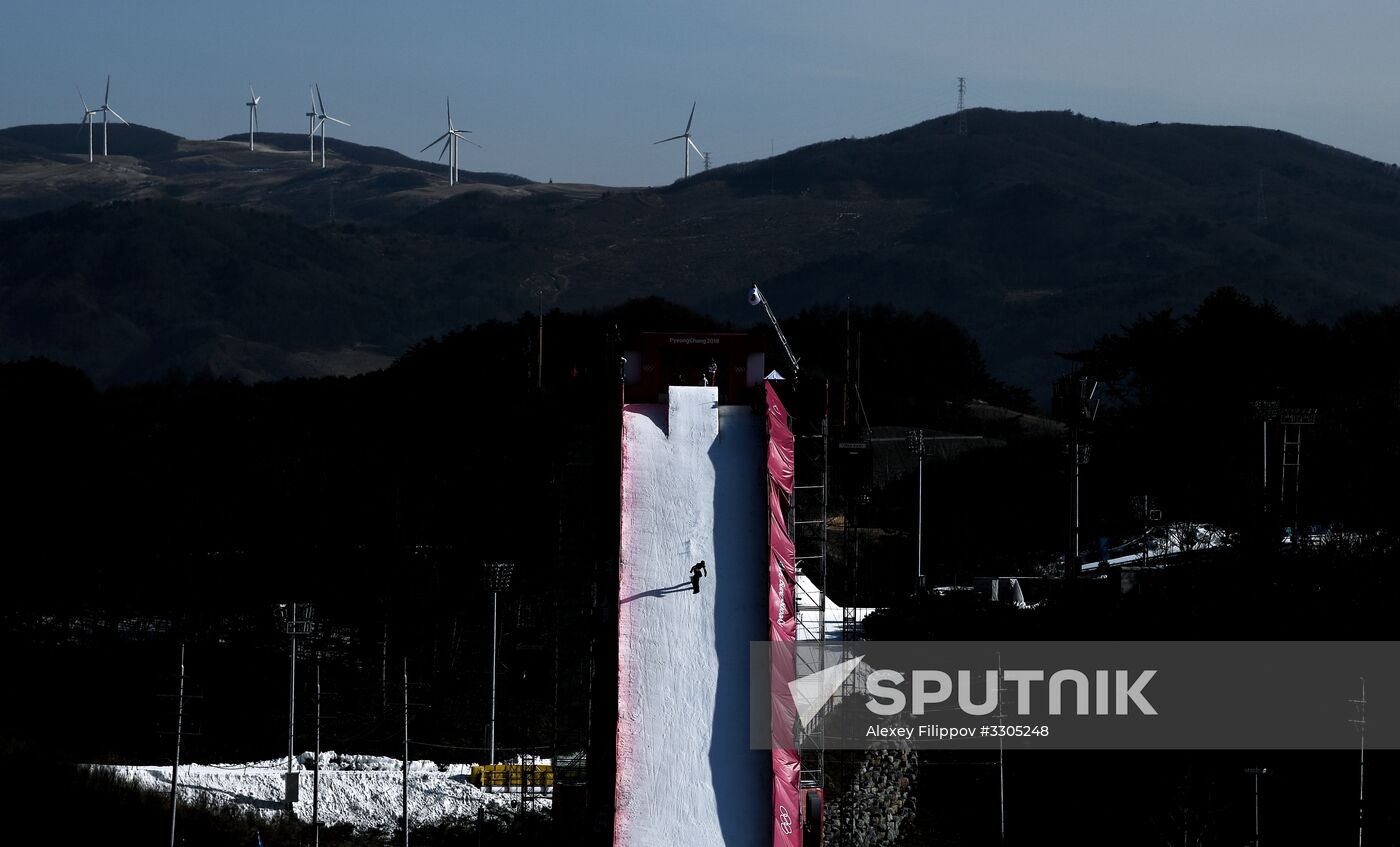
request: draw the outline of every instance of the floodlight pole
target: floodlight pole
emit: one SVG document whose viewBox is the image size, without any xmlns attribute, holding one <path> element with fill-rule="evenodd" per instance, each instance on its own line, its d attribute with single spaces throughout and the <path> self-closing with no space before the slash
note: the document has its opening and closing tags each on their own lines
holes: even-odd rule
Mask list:
<svg viewBox="0 0 1400 847">
<path fill-rule="evenodd" d="M 485 573 L 492 600 L 491 676 L 489 725 L 488 734 L 488 764 L 495 764 L 496 706 L 497 694 L 498 606 L 498 594 L 509 587 L 513 567 L 512 563 L 494 562 L 485 564 Z"/>
</svg>

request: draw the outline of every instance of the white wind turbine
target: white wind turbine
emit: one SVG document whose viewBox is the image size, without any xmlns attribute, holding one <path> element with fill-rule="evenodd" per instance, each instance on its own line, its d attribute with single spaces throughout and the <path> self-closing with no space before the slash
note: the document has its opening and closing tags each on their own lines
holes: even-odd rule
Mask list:
<svg viewBox="0 0 1400 847">
<path fill-rule="evenodd" d="M 251 100 L 245 104 L 249 107 L 250 135 L 250 151 L 254 150 L 254 133 L 257 126 L 257 109 L 261 98 L 255 94 L 253 88 L 250 83 L 249 87 Z"/>
<path fill-rule="evenodd" d="M 684 132 L 678 135 L 655 142 L 653 144 L 659 144 L 680 139 L 684 139 L 684 169 L 683 173 L 686 178 L 689 174 L 689 153 L 692 148 L 703 157 L 703 155 L 697 146 L 693 142 L 690 132 L 696 105 L 693 101 L 691 112 Z"/>
<path fill-rule="evenodd" d="M 451 149 L 451 154 L 449 161 L 449 185 L 455 185 L 458 181 L 458 141 L 464 141 L 479 148 L 482 146 L 465 137 L 471 130 L 459 130 L 453 125 L 450 108 L 450 96 L 447 100 L 447 112 L 448 128 L 446 132 L 420 150 L 423 152 L 436 145 L 439 141 L 443 141 L 443 150 L 439 152 L 438 161 L 440 161 L 444 153 Z"/>
<path fill-rule="evenodd" d="M 305 114 L 308 118 L 308 133 L 310 149 L 310 160 L 314 165 L 315 159 L 315 121 L 317 116 L 315 94 L 313 89 L 309 86 L 310 110 Z"/>
<path fill-rule="evenodd" d="M 101 112 L 101 110 L 88 107 L 80 89 L 76 86 L 85 111 L 82 119 L 82 123 L 87 125 L 89 130 L 89 163 L 94 162 L 93 116 Z"/>
<path fill-rule="evenodd" d="M 317 121 L 316 128 L 320 130 L 321 138 L 321 167 L 326 168 L 326 125 L 328 121 L 333 122 L 349 127 L 349 123 L 328 115 L 325 110 L 318 84 L 314 84 L 313 88 L 315 96 L 314 106 L 316 113 L 315 117 Z"/>
<path fill-rule="evenodd" d="M 108 114 L 114 116 L 124 124 L 131 125 L 110 106 L 110 74 L 107 78 L 103 104 L 95 109 L 88 107 L 79 87 L 78 92 L 83 103 L 85 111 L 84 120 L 89 125 L 90 147 L 90 163 L 93 158 L 92 128 L 93 116 L 99 113 L 103 115 L 103 155 L 108 156 Z"/>
</svg>

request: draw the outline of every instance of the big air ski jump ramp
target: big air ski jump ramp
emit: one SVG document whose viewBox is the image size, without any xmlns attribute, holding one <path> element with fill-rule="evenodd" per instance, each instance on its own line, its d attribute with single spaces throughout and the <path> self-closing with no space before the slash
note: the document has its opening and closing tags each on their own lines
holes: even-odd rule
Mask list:
<svg viewBox="0 0 1400 847">
<path fill-rule="evenodd" d="M 786 443 L 786 495 L 791 495 L 791 436 L 782 407 L 769 385 L 764 385 L 769 414 L 758 413 L 750 406 L 720 406 L 716 388 L 671 386 L 663 404 L 630 404 L 623 407 L 619 597 L 619 679 L 614 844 L 619 847 L 800 845 L 800 830 L 786 822 L 796 818 L 797 767 L 795 752 L 749 749 L 749 645 L 791 628 L 791 545 L 780 513 L 782 501 L 774 497 L 774 422 L 782 418 L 777 441 Z M 690 582 L 690 567 L 703 560 L 708 571 L 695 595 Z M 789 577 L 775 579 L 786 564 Z"/>
</svg>

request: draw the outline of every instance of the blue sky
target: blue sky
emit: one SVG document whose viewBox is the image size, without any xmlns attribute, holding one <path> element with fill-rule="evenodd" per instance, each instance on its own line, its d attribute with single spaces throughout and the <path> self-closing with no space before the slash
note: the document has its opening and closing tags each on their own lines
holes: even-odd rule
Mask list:
<svg viewBox="0 0 1400 847">
<path fill-rule="evenodd" d="M 0 18 L 0 126 L 78 121 L 82 113 L 74 83 L 99 102 L 106 73 L 113 76 L 112 106 L 130 120 L 198 139 L 222 136 L 245 128 L 248 82 L 264 97 L 259 121 L 264 130 L 304 131 L 308 83 L 319 81 L 329 113 L 353 123 L 333 135 L 412 154 L 445 129 L 444 99 L 451 95 L 458 127 L 470 128 L 484 149 L 463 147 L 462 168 L 516 172 L 533 178 L 621 185 L 664 184 L 681 175 L 681 146 L 650 143 L 682 131 L 692 101 L 697 101 L 694 138 L 720 164 L 749 160 L 828 138 L 875 135 L 954 110 L 958 75 L 968 78 L 968 105 L 1022 110 L 1067 109 L 1111 120 L 1247 124 L 1290 131 L 1388 162 L 1400 161 L 1400 4 L 1390 0 L 1275 0 L 1064 2 L 1057 0 L 985 0 L 981 2 L 778 0 L 555 2 L 381 2 L 146 0 L 5 0 Z"/>
</svg>

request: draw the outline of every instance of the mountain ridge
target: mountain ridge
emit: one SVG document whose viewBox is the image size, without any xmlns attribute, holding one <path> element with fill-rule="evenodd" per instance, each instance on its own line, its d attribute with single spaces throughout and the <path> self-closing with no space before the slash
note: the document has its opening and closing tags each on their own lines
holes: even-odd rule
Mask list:
<svg viewBox="0 0 1400 847">
<path fill-rule="evenodd" d="M 954 115 L 935 118 L 881 136 L 820 142 L 767 159 L 719 167 L 657 189 L 542 184 L 431 186 L 430 171 L 391 151 L 361 153 L 330 139 L 330 168 L 311 167 L 297 134 L 269 138 L 272 148 L 252 155 L 232 142 L 180 142 L 154 164 L 116 156 L 95 166 L 43 161 L 44 152 L 10 131 L 0 131 L 0 143 L 21 161 L 0 160 L 0 217 L 40 194 L 57 219 L 0 222 L 0 325 L 8 328 L 1 356 L 47 355 L 88 367 L 100 380 L 151 377 L 167 367 L 211 369 L 252 379 L 307 374 L 307 352 L 374 349 L 389 357 L 417 338 L 539 307 L 589 309 L 657 295 L 741 324 L 754 320 L 743 293 L 757 282 L 782 314 L 847 299 L 937 311 L 970 331 L 997 377 L 1037 391 L 1065 367 L 1055 352 L 1075 349 L 1147 312 L 1190 309 L 1216 287 L 1231 286 L 1300 318 L 1324 320 L 1400 299 L 1400 170 L 1278 130 L 1179 124 L 1120 124 L 1066 112 L 1005 112 L 976 108 L 965 113 L 969 135 L 958 135 Z M 104 245 L 83 250 L 110 253 L 123 241 L 156 241 L 167 227 L 182 232 L 191 252 L 177 261 L 148 246 L 134 252 L 135 271 L 118 274 L 99 261 L 54 265 L 38 234 L 68 214 Z M 177 274 L 190 293 L 183 325 L 199 329 L 177 356 L 149 339 L 181 336 L 129 279 Z M 90 347 L 74 361 L 74 333 L 59 330 L 95 315 L 128 333 L 121 357 Z M 305 275 L 329 314 L 356 314 L 327 328 L 296 289 Z M 73 205 L 84 180 L 95 204 L 147 200 L 105 216 Z M 193 205 L 201 228 L 223 233 L 224 247 L 203 244 L 179 218 Z M 274 286 L 259 279 L 255 251 L 277 256 Z M 264 161 L 277 173 L 252 191 L 251 161 Z M 345 159 L 350 154 L 376 157 L 383 165 Z M 289 307 L 306 325 L 287 327 Z"/>
</svg>

